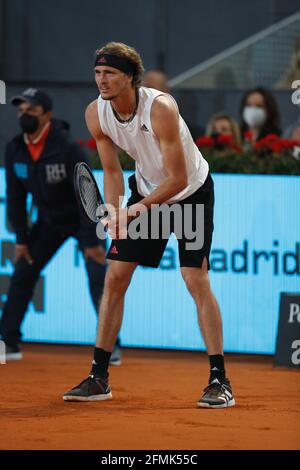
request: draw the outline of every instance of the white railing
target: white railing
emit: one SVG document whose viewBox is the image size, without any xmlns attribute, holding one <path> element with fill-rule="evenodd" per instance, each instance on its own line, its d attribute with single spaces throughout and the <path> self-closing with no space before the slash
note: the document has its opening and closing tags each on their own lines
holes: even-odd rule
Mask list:
<svg viewBox="0 0 300 470">
<path fill-rule="evenodd" d="M 285 19 L 257 33 L 220 53 L 182 73 L 170 80 L 169 85 L 173 88 L 189 88 L 193 89 L 200 88 L 247 88 L 258 84 L 266 86 L 272 86 L 281 76 L 288 67 L 294 50 L 294 43 L 295 39 L 300 33 L 300 11 Z"/>
</svg>

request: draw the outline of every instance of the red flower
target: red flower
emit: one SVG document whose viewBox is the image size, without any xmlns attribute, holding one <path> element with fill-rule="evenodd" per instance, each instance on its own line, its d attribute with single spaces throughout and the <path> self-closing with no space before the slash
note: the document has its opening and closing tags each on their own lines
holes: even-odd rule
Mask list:
<svg viewBox="0 0 300 470">
<path fill-rule="evenodd" d="M 269 148 L 273 151 L 271 152 L 277 153 L 278 153 L 278 154 L 282 152 L 283 148 L 282 144 L 279 139 L 278 141 L 273 143 L 269 145 Z"/>
<path fill-rule="evenodd" d="M 237 152 L 241 152 L 241 148 L 234 142 L 234 138 L 232 134 L 228 134 L 224 135 L 225 134 L 219 134 L 217 137 L 216 142 L 217 140 L 217 144 L 225 146 Z"/>
<path fill-rule="evenodd" d="M 240 148 L 237 144 L 233 143 L 232 143 L 230 147 L 230 148 L 234 150 L 238 153 L 242 152 L 241 146 Z"/>
<path fill-rule="evenodd" d="M 247 131 L 245 131 L 244 134 L 244 139 L 252 142 L 253 140 L 253 133 L 249 130 Z"/>
<path fill-rule="evenodd" d="M 96 143 L 97 142 L 93 139 L 89 139 L 87 142 L 87 147 L 91 150 L 95 150 L 97 148 Z"/>
<path fill-rule="evenodd" d="M 279 136 L 275 134 L 269 134 L 264 138 L 265 142 L 274 142 L 280 140 Z"/>
<path fill-rule="evenodd" d="M 229 135 L 219 134 L 213 137 L 211 136 L 201 136 L 197 138 L 195 143 L 199 147 L 206 147 L 219 149 L 229 148 L 237 152 L 241 152 L 241 148 L 237 145 L 235 143 L 232 135 Z"/>
<path fill-rule="evenodd" d="M 288 139 L 281 139 L 281 143 L 283 147 L 283 148 L 288 149 L 290 149 L 294 147 L 295 143 L 294 143 L 295 141 Z"/>
<path fill-rule="evenodd" d="M 254 144 L 254 148 L 257 152 L 266 151 L 271 151 L 271 152 L 279 154 L 287 150 L 291 150 L 296 144 L 297 146 L 297 141 L 288 139 L 280 139 L 279 136 L 273 134 L 269 134 L 264 138 L 261 139 Z"/>
<path fill-rule="evenodd" d="M 229 146 L 232 144 L 233 144 L 233 137 L 234 136 L 230 135 L 219 134 L 216 139 L 218 144 L 221 144 Z"/>
<path fill-rule="evenodd" d="M 198 147 L 213 147 L 214 145 L 214 141 L 212 137 L 208 136 L 201 136 L 197 138 L 195 142 Z"/>
</svg>

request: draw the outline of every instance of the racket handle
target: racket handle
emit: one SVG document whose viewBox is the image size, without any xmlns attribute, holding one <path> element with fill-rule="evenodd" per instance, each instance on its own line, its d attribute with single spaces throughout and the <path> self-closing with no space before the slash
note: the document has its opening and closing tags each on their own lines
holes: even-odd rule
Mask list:
<svg viewBox="0 0 300 470">
<path fill-rule="evenodd" d="M 110 219 L 110 215 L 107 209 L 104 205 L 99 205 L 96 210 L 96 216 L 98 219 L 99 222 L 102 218 L 106 218 Z"/>
</svg>

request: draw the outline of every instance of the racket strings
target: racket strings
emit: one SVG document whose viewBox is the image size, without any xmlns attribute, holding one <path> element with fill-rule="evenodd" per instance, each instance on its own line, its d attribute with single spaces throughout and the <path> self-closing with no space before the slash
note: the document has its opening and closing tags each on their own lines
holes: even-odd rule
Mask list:
<svg viewBox="0 0 300 470">
<path fill-rule="evenodd" d="M 98 206 L 98 193 L 97 188 L 89 173 L 84 166 L 81 166 L 78 180 L 80 197 L 83 205 L 88 215 L 92 220 L 97 221 L 98 217 L 97 218 L 96 213 Z"/>
</svg>

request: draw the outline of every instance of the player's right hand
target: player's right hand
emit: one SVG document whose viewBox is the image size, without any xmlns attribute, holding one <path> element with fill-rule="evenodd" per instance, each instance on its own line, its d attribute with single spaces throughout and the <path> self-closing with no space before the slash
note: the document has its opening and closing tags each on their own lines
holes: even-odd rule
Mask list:
<svg viewBox="0 0 300 470">
<path fill-rule="evenodd" d="M 32 265 L 34 261 L 33 260 L 30 254 L 29 250 L 28 245 L 24 244 L 16 244 L 15 247 L 15 254 L 14 263 L 16 264 L 21 258 L 25 258 L 27 262 L 31 265 Z"/>
</svg>

